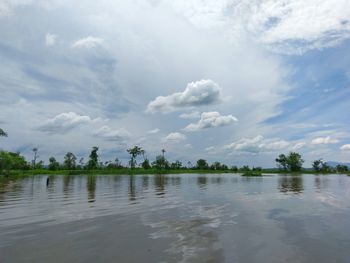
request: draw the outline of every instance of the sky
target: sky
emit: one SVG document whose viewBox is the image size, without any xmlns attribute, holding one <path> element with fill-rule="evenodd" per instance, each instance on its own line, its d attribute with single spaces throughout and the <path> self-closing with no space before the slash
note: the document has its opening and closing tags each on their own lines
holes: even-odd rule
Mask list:
<svg viewBox="0 0 350 263">
<path fill-rule="evenodd" d="M 119 158 L 126 164 L 128 157 L 126 149 L 135 145 L 143 147 L 151 161 L 165 149 L 169 161 L 181 160 L 184 164 L 203 158 L 210 162 L 220 161 L 229 165 L 248 165 L 274 167 L 276 157 L 281 153 L 296 151 L 302 154 L 306 167 L 310 167 L 312 160 L 322 158 L 327 161 L 350 162 L 350 1 L 346 0 L 139 0 L 84 0 L 0 0 L 0 127 L 8 133 L 8 138 L 0 138 L 0 148 L 20 152 L 31 160 L 33 147 L 39 148 L 40 159 L 46 162 L 51 155 L 61 161 L 66 152 L 73 152 L 78 157 L 87 158 L 92 146 L 98 146 L 101 159 L 105 161 Z"/>
</svg>

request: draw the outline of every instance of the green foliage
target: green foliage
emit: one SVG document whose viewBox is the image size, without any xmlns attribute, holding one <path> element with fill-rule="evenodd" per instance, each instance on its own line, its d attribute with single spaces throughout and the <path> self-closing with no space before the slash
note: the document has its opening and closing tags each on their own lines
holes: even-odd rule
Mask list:
<svg viewBox="0 0 350 263">
<path fill-rule="evenodd" d="M 247 172 L 251 170 L 249 166 L 247 165 L 245 165 L 238 170 L 242 172 Z"/>
<path fill-rule="evenodd" d="M 75 155 L 73 153 L 69 152 L 65 155 L 64 160 L 64 168 L 68 170 L 74 170 L 76 167 L 76 159 L 77 159 Z"/>
<path fill-rule="evenodd" d="M 315 172 L 330 173 L 334 171 L 335 170 L 331 167 L 325 162 L 321 159 L 320 159 L 313 161 L 312 165 Z"/>
<path fill-rule="evenodd" d="M 322 167 L 323 162 L 322 159 L 318 159 L 318 160 L 313 161 L 312 165 L 313 169 L 317 172 L 320 172 Z"/>
<path fill-rule="evenodd" d="M 5 151 L 0 151 L 0 171 L 1 175 L 3 173 L 8 174 L 10 170 L 25 170 L 29 169 L 29 167 L 24 157 L 20 155 L 20 153 L 9 152 Z"/>
<path fill-rule="evenodd" d="M 198 161 L 197 159 L 196 168 L 201 170 L 205 170 L 209 168 L 209 166 L 206 160 L 202 159 L 199 159 Z"/>
<path fill-rule="evenodd" d="M 286 171 L 297 172 L 301 170 L 302 169 L 302 165 L 304 162 L 304 160 L 302 159 L 300 154 L 295 152 L 290 152 L 287 156 L 283 154 L 281 154 L 275 159 L 277 163 L 279 168 Z"/>
<path fill-rule="evenodd" d="M 94 146 L 91 151 L 90 156 L 89 154 L 88 168 L 88 169 L 93 170 L 91 169 L 96 169 L 98 168 L 99 158 L 98 153 L 97 153 L 99 149 L 98 147 Z"/>
<path fill-rule="evenodd" d="M 141 165 L 143 169 L 147 169 L 146 170 L 151 168 L 151 167 L 150 163 L 148 159 L 145 159 L 142 163 Z"/>
<path fill-rule="evenodd" d="M 4 130 L 0 128 L 0 137 L 7 137 L 8 135 Z"/>
<path fill-rule="evenodd" d="M 349 171 L 349 170 L 348 166 L 339 164 L 336 166 L 336 171 L 339 173 L 344 173 Z"/>
<path fill-rule="evenodd" d="M 157 156 L 155 161 L 152 164 L 153 167 L 159 170 L 162 169 L 167 169 L 169 168 L 169 164 L 167 160 L 166 160 L 164 156 L 160 155 L 158 156 Z"/>
<path fill-rule="evenodd" d="M 137 164 L 137 157 L 140 155 L 144 155 L 145 153 L 145 152 L 142 148 L 138 146 L 134 146 L 134 147 L 127 149 L 127 151 L 130 155 L 130 159 L 129 163 L 131 168 L 134 169 Z"/>
<path fill-rule="evenodd" d="M 171 163 L 170 168 L 176 170 L 183 168 L 182 167 L 182 163 L 180 161 L 176 160 L 175 162 Z"/>
<path fill-rule="evenodd" d="M 230 169 L 232 172 L 237 172 L 238 171 L 238 167 L 236 166 L 231 166 Z"/>
<path fill-rule="evenodd" d="M 48 166 L 49 170 L 54 171 L 58 170 L 60 165 L 59 164 L 54 157 L 50 157 L 49 160 L 49 164 Z"/>
</svg>

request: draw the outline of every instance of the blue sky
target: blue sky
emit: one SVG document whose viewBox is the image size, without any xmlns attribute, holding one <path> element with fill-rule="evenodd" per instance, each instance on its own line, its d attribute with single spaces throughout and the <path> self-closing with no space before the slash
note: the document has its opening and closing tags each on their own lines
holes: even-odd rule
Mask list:
<svg viewBox="0 0 350 263">
<path fill-rule="evenodd" d="M 221 160 L 230 165 L 257 165 L 267 167 L 274 166 L 274 159 L 280 153 L 295 151 L 302 153 L 308 167 L 315 158 L 344 162 L 350 160 L 349 108 L 350 96 L 350 4 L 348 0 L 249 0 L 245 1 L 227 0 L 212 1 L 204 0 L 171 1 L 161 0 L 78 1 L 52 0 L 44 1 L 15 0 L 0 2 L 0 126 L 9 133 L 9 138 L 1 138 L 1 148 L 20 152 L 30 158 L 32 147 L 38 147 L 41 157 L 46 161 L 51 154 L 61 161 L 67 150 L 86 158 L 91 147 L 97 145 L 104 160 L 119 158 L 126 162 L 127 158 L 126 148 L 137 144 L 145 148 L 151 160 L 165 147 L 169 160 L 193 161 L 201 157 L 211 161 Z"/>
</svg>

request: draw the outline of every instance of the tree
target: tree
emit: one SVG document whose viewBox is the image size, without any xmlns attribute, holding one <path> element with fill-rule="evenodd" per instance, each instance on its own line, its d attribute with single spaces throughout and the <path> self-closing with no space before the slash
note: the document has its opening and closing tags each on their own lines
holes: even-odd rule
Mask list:
<svg viewBox="0 0 350 263">
<path fill-rule="evenodd" d="M 34 169 L 38 167 L 37 166 L 36 162 L 39 157 L 38 152 L 38 148 L 34 147 L 36 148 L 33 148 L 32 150 L 34 154 L 32 162 L 32 165 Z"/>
<path fill-rule="evenodd" d="M 29 168 L 29 167 L 24 157 L 20 155 L 20 153 L 9 152 L 5 151 L 0 151 L 0 174 L 9 174 L 10 170 L 24 170 Z"/>
<path fill-rule="evenodd" d="M 7 137 L 8 135 L 4 130 L 0 128 L 0 137 Z"/>
<path fill-rule="evenodd" d="M 302 159 L 300 154 L 295 152 L 290 152 L 287 156 L 283 154 L 280 154 L 278 158 L 275 159 L 280 169 L 287 170 L 293 172 L 297 172 L 301 170 L 302 169 L 302 165 L 304 162 L 304 160 Z"/>
<path fill-rule="evenodd" d="M 54 170 L 58 170 L 59 166 L 59 164 L 54 157 L 50 157 L 49 160 L 49 164 L 48 166 L 49 170 L 56 171 Z"/>
<path fill-rule="evenodd" d="M 143 156 L 145 153 L 145 152 L 142 148 L 138 146 L 134 146 L 134 147 L 127 149 L 127 151 L 130 155 L 130 159 L 129 163 L 131 168 L 134 169 L 137 164 L 137 156 L 138 156 L 142 154 Z"/>
<path fill-rule="evenodd" d="M 250 171 L 250 167 L 247 165 L 245 165 L 238 170 L 245 172 Z"/>
<path fill-rule="evenodd" d="M 348 166 L 347 165 L 343 165 L 339 164 L 336 166 L 336 170 L 339 174 L 340 173 L 348 172 L 349 170 Z"/>
<path fill-rule="evenodd" d="M 199 169 L 203 170 L 208 169 L 209 166 L 206 160 L 202 159 L 198 159 L 200 160 L 197 160 L 197 166 L 196 164 L 197 169 Z"/>
<path fill-rule="evenodd" d="M 147 169 L 151 168 L 151 166 L 148 159 L 146 158 L 142 163 L 142 165 L 141 163 L 142 168 Z"/>
<path fill-rule="evenodd" d="M 98 153 L 99 148 L 95 146 L 94 146 L 91 151 L 90 156 L 89 154 L 88 169 L 97 169 L 98 167 L 99 160 L 98 159 L 99 157 L 97 151 Z"/>
<path fill-rule="evenodd" d="M 155 167 L 157 169 L 167 169 L 169 168 L 169 164 L 167 160 L 166 160 L 164 156 L 160 155 L 159 154 L 156 158 L 156 160 L 152 163 L 153 167 Z"/>
<path fill-rule="evenodd" d="M 176 160 L 175 162 L 171 163 L 170 168 L 171 166 L 171 169 L 177 170 L 182 168 L 182 163 L 180 161 Z"/>
<path fill-rule="evenodd" d="M 320 159 L 313 161 L 312 165 L 314 170 L 314 171 L 319 172 L 321 171 L 321 168 L 323 163 L 322 159 Z"/>
<path fill-rule="evenodd" d="M 279 169 L 286 170 L 287 170 L 288 165 L 287 162 L 287 158 L 284 154 L 280 154 L 275 160 L 277 162 Z"/>
<path fill-rule="evenodd" d="M 77 159 L 75 155 L 73 153 L 69 152 L 65 155 L 64 160 L 64 165 L 65 169 L 70 170 L 74 170 L 76 167 L 76 159 Z"/>
<path fill-rule="evenodd" d="M 221 170 L 222 165 L 221 164 L 221 163 L 217 161 L 213 163 L 212 164 L 210 167 L 210 169 L 215 170 Z"/>
</svg>

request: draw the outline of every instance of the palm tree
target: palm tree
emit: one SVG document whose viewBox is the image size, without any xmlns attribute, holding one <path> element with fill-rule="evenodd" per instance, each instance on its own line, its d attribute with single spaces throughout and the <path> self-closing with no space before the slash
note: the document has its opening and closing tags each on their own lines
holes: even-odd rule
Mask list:
<svg viewBox="0 0 350 263">
<path fill-rule="evenodd" d="M 164 159 L 164 155 L 166 151 L 167 150 L 163 149 L 161 151 Z"/>
</svg>

